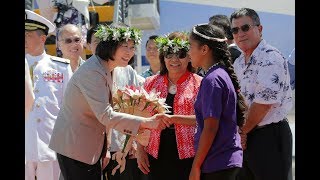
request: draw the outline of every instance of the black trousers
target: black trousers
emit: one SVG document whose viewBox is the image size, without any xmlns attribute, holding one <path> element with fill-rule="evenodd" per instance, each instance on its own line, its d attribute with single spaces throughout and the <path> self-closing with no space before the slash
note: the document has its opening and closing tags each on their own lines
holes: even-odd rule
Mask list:
<svg viewBox="0 0 320 180">
<path fill-rule="evenodd" d="M 289 124 L 286 119 L 277 123 L 271 123 L 271 124 L 258 129 L 259 128 L 254 129 L 249 133 L 247 135 L 247 148 L 244 152 L 243 162 L 243 166 L 240 171 L 238 175 L 237 180 L 288 180 L 292 179 L 292 135 L 291 130 Z"/>
<path fill-rule="evenodd" d="M 101 167 L 100 160 L 95 164 L 91 165 L 75 160 L 60 154 L 57 154 L 57 157 L 63 178 L 65 180 L 101 180 Z"/>
<path fill-rule="evenodd" d="M 216 180 L 214 179 L 221 180 L 236 180 L 237 175 L 240 169 L 239 167 L 234 167 L 236 168 L 231 168 L 214 172 L 210 173 L 201 173 L 201 180 Z"/>
<path fill-rule="evenodd" d="M 81 162 L 74 159 L 72 159 L 61 154 L 57 153 L 57 157 L 61 172 L 62 177 L 63 175 L 63 180 L 101 180 L 102 172 L 101 166 L 101 162 L 100 161 L 102 156 L 105 156 L 106 150 L 106 137 L 105 135 L 103 148 L 99 159 L 96 163 L 92 165 Z"/>
</svg>

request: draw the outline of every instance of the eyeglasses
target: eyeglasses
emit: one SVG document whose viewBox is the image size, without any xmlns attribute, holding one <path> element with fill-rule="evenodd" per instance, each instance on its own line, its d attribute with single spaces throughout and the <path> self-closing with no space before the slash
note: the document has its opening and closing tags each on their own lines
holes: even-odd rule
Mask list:
<svg viewBox="0 0 320 180">
<path fill-rule="evenodd" d="M 259 25 L 255 25 L 245 24 L 240 27 L 241 28 L 237 27 L 231 28 L 232 35 L 233 34 L 237 34 L 239 31 L 240 28 L 243 32 L 245 32 L 249 31 L 250 28 L 254 26 L 258 26 Z"/>
<path fill-rule="evenodd" d="M 65 44 L 72 44 L 70 43 L 75 42 L 77 44 L 81 42 L 83 40 L 79 37 L 77 37 L 73 39 L 69 38 L 62 39 L 62 42 L 63 40 Z"/>
<path fill-rule="evenodd" d="M 173 53 L 169 52 L 165 54 L 165 58 L 170 59 L 174 57 L 174 55 L 180 59 L 186 58 L 187 54 L 185 51 L 180 51 L 176 53 Z"/>
</svg>

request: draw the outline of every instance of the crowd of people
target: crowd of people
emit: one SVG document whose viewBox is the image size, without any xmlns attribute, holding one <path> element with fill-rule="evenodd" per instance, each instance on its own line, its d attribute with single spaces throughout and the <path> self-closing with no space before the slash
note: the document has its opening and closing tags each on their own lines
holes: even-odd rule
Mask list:
<svg viewBox="0 0 320 180">
<path fill-rule="evenodd" d="M 207 180 L 211 179 L 232 180 L 292 180 L 292 135 L 288 122 L 287 116 L 292 106 L 292 90 L 294 86 L 294 49 L 288 61 L 278 49 L 268 44 L 262 35 L 263 26 L 256 11 L 249 8 L 242 8 L 234 11 L 230 16 L 219 14 L 210 17 L 207 23 L 194 25 L 189 32 L 174 31 L 167 35 L 151 35 L 145 45 L 147 59 L 151 67 L 139 75 L 132 66 L 136 49 L 141 42 L 142 34 L 140 30 L 122 23 L 98 24 L 89 28 L 85 35 L 80 27 L 72 23 L 60 24 L 58 32 L 54 23 L 44 17 L 26 8 L 25 30 L 25 180 L 32 180 L 159 180 L 165 179 L 174 180 Z M 130 85 L 142 88 L 148 93 L 156 92 L 164 99 L 169 111 L 163 114 L 151 114 L 149 118 L 115 111 L 112 96 L 118 89 Z M 126 157 L 125 171 L 113 173 L 113 169 L 120 164 L 112 156 L 122 150 L 127 135 L 134 136 L 145 129 L 151 132 L 147 146 L 135 141 Z M 48 55 L 45 49 L 46 38 L 57 31 L 57 46 L 61 53 L 59 57 Z M 87 47 L 93 54 L 87 59 L 83 57 L 83 53 Z"/>
</svg>

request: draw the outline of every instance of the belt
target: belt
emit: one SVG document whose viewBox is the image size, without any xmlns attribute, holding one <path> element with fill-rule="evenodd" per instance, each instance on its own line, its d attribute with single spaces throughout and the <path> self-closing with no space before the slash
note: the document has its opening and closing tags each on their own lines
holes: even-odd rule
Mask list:
<svg viewBox="0 0 320 180">
<path fill-rule="evenodd" d="M 255 129 L 261 129 L 272 125 L 276 125 L 284 122 L 288 122 L 287 118 L 285 118 L 283 119 L 278 122 L 272 122 L 272 123 L 260 126 L 257 126 L 253 129 L 257 130 Z"/>
</svg>

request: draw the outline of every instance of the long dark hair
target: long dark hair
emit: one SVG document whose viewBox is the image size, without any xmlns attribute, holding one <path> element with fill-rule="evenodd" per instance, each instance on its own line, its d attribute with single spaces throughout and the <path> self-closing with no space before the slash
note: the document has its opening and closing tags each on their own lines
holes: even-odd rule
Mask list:
<svg viewBox="0 0 320 180">
<path fill-rule="evenodd" d="M 245 102 L 244 98 L 240 92 L 240 85 L 239 83 L 233 67 L 231 63 L 231 55 L 228 49 L 226 41 L 222 41 L 225 37 L 224 33 L 222 29 L 218 27 L 213 25 L 204 24 L 202 25 L 196 25 L 191 32 L 190 37 L 191 38 L 199 42 L 200 45 L 207 45 L 212 51 L 213 60 L 220 65 L 224 66 L 226 71 L 229 75 L 232 82 L 237 95 L 237 104 L 236 108 L 237 120 L 237 126 L 242 127 L 245 123 L 245 114 L 247 110 L 247 106 Z"/>
</svg>

